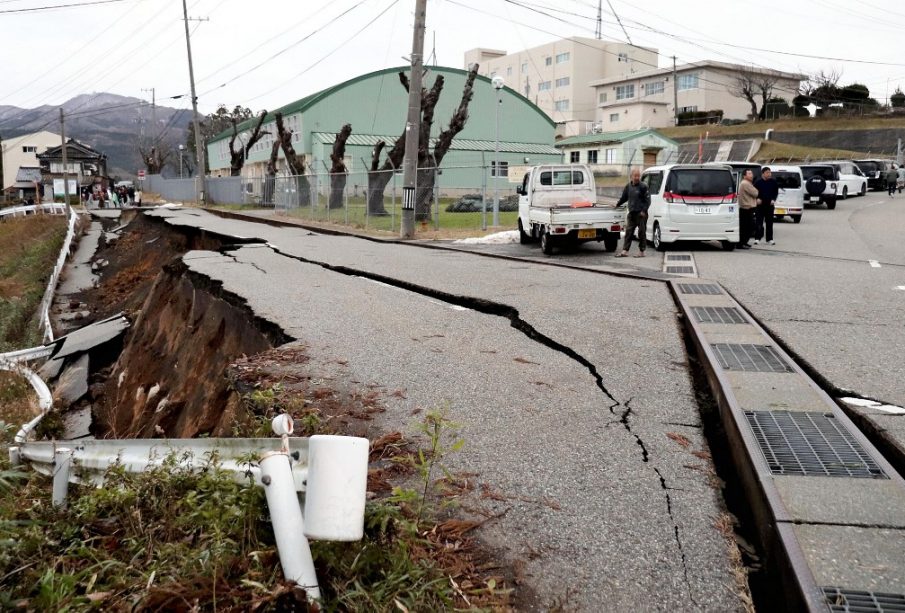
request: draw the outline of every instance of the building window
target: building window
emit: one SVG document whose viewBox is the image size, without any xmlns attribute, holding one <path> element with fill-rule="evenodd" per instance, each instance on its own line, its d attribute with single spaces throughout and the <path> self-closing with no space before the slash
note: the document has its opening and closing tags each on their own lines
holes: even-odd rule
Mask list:
<svg viewBox="0 0 905 613">
<path fill-rule="evenodd" d="M 547 66 L 551 66 L 553 58 L 548 56 L 548 57 L 545 58 L 545 65 Z"/>
<path fill-rule="evenodd" d="M 563 99 L 555 101 L 554 106 L 555 111 L 569 111 L 569 99 Z"/>
<path fill-rule="evenodd" d="M 618 113 L 613 113 L 609 115 L 609 118 L 610 122 L 618 122 L 620 117 Z"/>
<path fill-rule="evenodd" d="M 598 161 L 598 150 L 587 150 L 587 164 L 596 164 Z"/>
<path fill-rule="evenodd" d="M 571 151 L 570 154 L 570 163 L 579 163 L 580 161 L 580 152 L 578 151 Z"/>
<path fill-rule="evenodd" d="M 679 75 L 677 78 L 677 87 L 678 91 L 693 89 L 699 88 L 699 73 L 691 73 L 689 74 Z"/>
<path fill-rule="evenodd" d="M 508 161 L 499 161 L 491 160 L 491 177 L 508 177 Z"/>
<path fill-rule="evenodd" d="M 606 103 L 607 101 L 607 93 L 603 92 L 605 93 L 600 93 L 598 97 L 599 103 Z"/>
<path fill-rule="evenodd" d="M 570 78 L 568 77 L 564 77 L 562 78 L 556 79 L 555 83 L 556 87 L 562 87 L 569 86 L 570 84 Z"/>
<path fill-rule="evenodd" d="M 664 93 L 665 87 L 662 81 L 653 82 L 644 84 L 644 95 L 649 96 Z"/>
<path fill-rule="evenodd" d="M 37 147 L 35 146 L 23 146 L 22 149 L 23 153 L 37 153 Z"/>
<path fill-rule="evenodd" d="M 616 164 L 616 155 L 617 149 L 613 148 L 608 148 L 605 153 L 606 157 L 606 164 Z"/>
<path fill-rule="evenodd" d="M 511 76 L 512 74 L 512 68 L 510 65 L 508 68 L 507 66 L 506 72 L 507 76 Z"/>
<path fill-rule="evenodd" d="M 628 54 L 624 52 L 620 52 L 622 53 L 618 53 L 618 62 L 626 62 L 626 64 L 629 60 Z"/>
<path fill-rule="evenodd" d="M 570 53 L 568 52 L 563 52 L 565 53 L 560 53 L 556 55 L 556 63 L 559 64 L 564 63 L 569 61 L 570 57 Z"/>
<path fill-rule="evenodd" d="M 549 91 L 551 88 L 551 81 L 543 81 L 538 83 L 538 91 Z"/>
<path fill-rule="evenodd" d="M 678 112 L 681 113 L 690 113 L 697 112 L 697 108 L 699 108 L 695 105 L 690 106 L 680 107 L 679 106 Z"/>
<path fill-rule="evenodd" d="M 527 62 L 523 62 L 521 66 L 521 72 L 523 73 L 527 73 L 528 71 L 528 64 Z"/>
<path fill-rule="evenodd" d="M 616 100 L 630 99 L 635 97 L 635 87 L 633 83 L 629 85 L 616 86 Z"/>
</svg>

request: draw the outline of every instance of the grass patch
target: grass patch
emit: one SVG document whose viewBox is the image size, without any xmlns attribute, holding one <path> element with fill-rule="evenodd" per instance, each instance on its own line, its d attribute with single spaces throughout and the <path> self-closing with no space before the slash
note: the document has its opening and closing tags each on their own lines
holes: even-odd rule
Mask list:
<svg viewBox="0 0 905 613">
<path fill-rule="evenodd" d="M 783 119 L 771 121 L 748 123 L 729 126 L 713 125 L 657 128 L 657 131 L 670 138 L 680 140 L 697 139 L 702 132 L 709 132 L 711 140 L 720 136 L 730 136 L 749 135 L 762 136 L 766 130 L 772 128 L 778 131 L 791 132 L 837 130 L 861 130 L 895 128 L 905 128 L 905 116 L 887 117 L 846 118 L 832 117 Z"/>
<path fill-rule="evenodd" d="M 0 222 L 0 352 L 34 346 L 40 343 L 42 335 L 34 318 L 66 234 L 66 217 L 43 215 L 37 215 L 28 217 L 8 219 Z"/>
<path fill-rule="evenodd" d="M 761 146 L 757 153 L 753 158 L 753 161 L 765 163 L 781 163 L 835 159 L 852 159 L 864 157 L 868 154 L 847 150 L 801 146 L 782 143 L 774 141 L 766 141 Z"/>
</svg>

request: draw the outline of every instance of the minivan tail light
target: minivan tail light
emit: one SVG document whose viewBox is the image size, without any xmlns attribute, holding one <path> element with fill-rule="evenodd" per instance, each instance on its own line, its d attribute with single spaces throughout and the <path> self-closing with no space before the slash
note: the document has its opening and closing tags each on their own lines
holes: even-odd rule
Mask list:
<svg viewBox="0 0 905 613">
<path fill-rule="evenodd" d="M 664 193 L 664 200 L 668 203 L 673 203 L 678 201 L 679 197 L 675 194 L 668 191 Z"/>
<path fill-rule="evenodd" d="M 733 194 L 729 194 L 722 199 L 722 203 L 725 204 L 729 204 L 736 203 L 737 201 L 737 193 L 731 193 Z"/>
</svg>

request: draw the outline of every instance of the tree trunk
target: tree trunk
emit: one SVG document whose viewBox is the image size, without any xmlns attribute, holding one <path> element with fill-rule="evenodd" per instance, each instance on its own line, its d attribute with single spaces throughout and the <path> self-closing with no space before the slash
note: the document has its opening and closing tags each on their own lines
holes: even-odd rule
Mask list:
<svg viewBox="0 0 905 613">
<path fill-rule="evenodd" d="M 296 176 L 296 185 L 299 206 L 308 206 L 311 202 L 310 198 L 311 194 L 310 184 L 306 175 L 306 165 L 303 157 L 297 155 L 292 144 L 292 130 L 287 130 L 284 126 L 282 113 L 278 112 L 275 116 L 278 133 L 278 140 L 285 157 L 291 174 Z"/>
<path fill-rule="evenodd" d="M 390 214 L 385 210 L 384 200 L 384 195 L 386 187 L 392 178 L 393 171 L 371 170 L 368 174 L 367 201 L 367 206 L 368 214 L 372 216 L 385 216 Z"/>
<path fill-rule="evenodd" d="M 434 164 L 430 164 L 427 168 L 419 168 L 417 173 L 416 204 L 415 212 L 417 221 L 430 221 L 431 217 L 433 201 L 434 187 L 436 183 L 437 170 Z"/>
<path fill-rule="evenodd" d="M 246 161 L 248 152 L 265 134 L 269 134 L 269 132 L 261 130 L 267 111 L 263 110 L 257 123 L 255 126 L 249 139 L 238 151 L 235 148 L 235 142 L 238 138 L 237 125 L 237 121 L 234 117 L 232 120 L 233 134 L 228 143 L 230 154 L 230 172 L 231 176 L 240 176 L 243 167 Z"/>
<path fill-rule="evenodd" d="M 266 169 L 262 204 L 275 205 L 275 179 L 277 171 L 277 159 L 280 146 L 280 140 L 276 139 L 273 143 L 269 160 Z"/>
<path fill-rule="evenodd" d="M 343 208 L 344 202 L 344 191 L 347 180 L 347 169 L 344 162 L 344 158 L 346 142 L 351 134 L 352 129 L 350 124 L 345 124 L 340 131 L 336 135 L 331 156 L 332 165 L 330 173 L 330 188 L 331 188 L 328 205 L 329 209 Z"/>
</svg>

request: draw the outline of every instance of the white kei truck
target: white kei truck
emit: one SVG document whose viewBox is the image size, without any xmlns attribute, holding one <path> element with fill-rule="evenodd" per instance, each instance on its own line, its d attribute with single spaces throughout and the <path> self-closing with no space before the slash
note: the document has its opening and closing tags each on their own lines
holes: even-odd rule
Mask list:
<svg viewBox="0 0 905 613">
<path fill-rule="evenodd" d="M 518 229 L 521 243 L 526 244 L 539 240 L 543 254 L 551 255 L 556 247 L 573 247 L 585 242 L 603 241 L 606 251 L 613 251 L 617 248 L 626 213 L 625 207 L 615 207 L 616 198 L 605 202 L 598 198 L 593 173 L 587 165 L 579 164 L 531 166 L 516 190 L 519 197 Z"/>
</svg>

